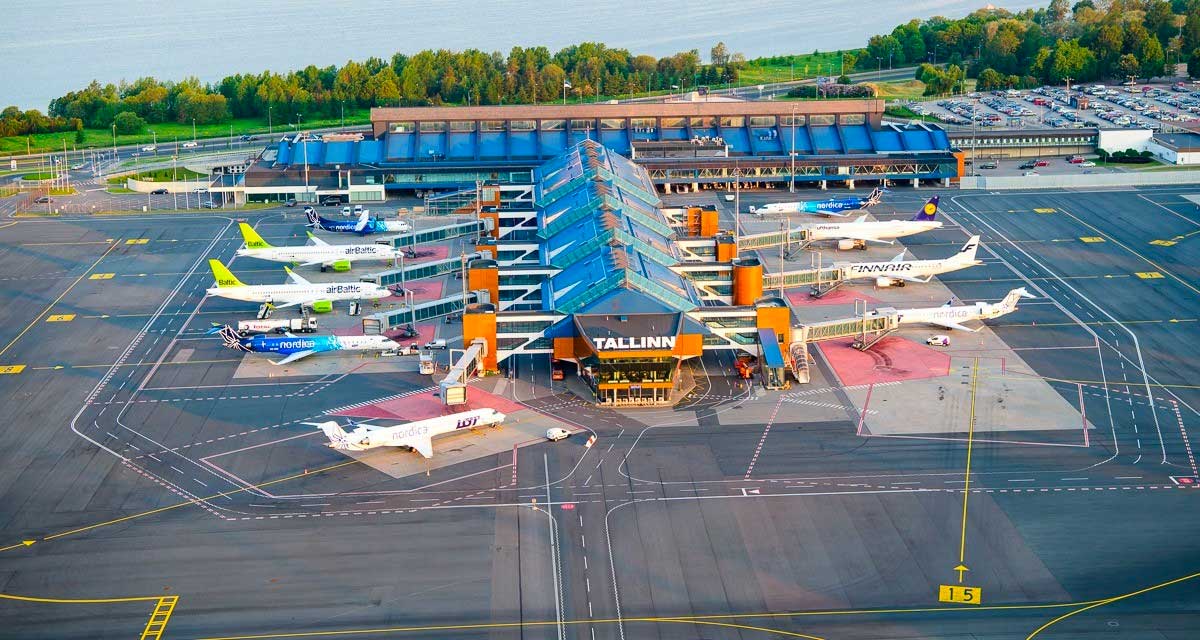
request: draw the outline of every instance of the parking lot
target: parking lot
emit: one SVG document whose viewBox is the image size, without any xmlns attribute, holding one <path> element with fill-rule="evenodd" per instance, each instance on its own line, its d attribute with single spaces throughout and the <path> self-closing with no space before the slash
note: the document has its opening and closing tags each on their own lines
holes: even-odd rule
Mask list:
<svg viewBox="0 0 1200 640">
<path fill-rule="evenodd" d="M 907 105 L 916 113 L 935 117 L 948 126 L 1006 127 L 1109 128 L 1140 128 L 1161 129 L 1165 126 L 1193 123 L 1200 119 L 1200 85 L 1177 83 L 1172 84 L 1107 86 L 1098 84 L 1077 87 L 1070 96 L 1064 88 L 1045 86 L 1025 91 L 1014 90 L 974 93 L 961 97 Z M 1086 110 L 1072 100 L 1073 96 L 1086 98 Z"/>
</svg>

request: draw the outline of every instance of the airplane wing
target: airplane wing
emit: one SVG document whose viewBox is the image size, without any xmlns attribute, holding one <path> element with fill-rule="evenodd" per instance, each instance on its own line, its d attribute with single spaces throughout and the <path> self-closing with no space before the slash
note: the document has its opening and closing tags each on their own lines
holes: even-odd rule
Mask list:
<svg viewBox="0 0 1200 640">
<path fill-rule="evenodd" d="M 876 238 L 842 233 L 839 232 L 838 235 L 845 239 L 858 240 L 865 242 L 873 242 L 882 244 L 891 245 L 896 242 L 893 240 L 884 240 Z"/>
<path fill-rule="evenodd" d="M 316 259 L 318 260 L 313 260 L 301 263 L 297 266 L 313 266 L 325 264 L 330 261 L 323 259 Z"/>
<path fill-rule="evenodd" d="M 312 242 L 314 246 L 329 246 L 329 243 L 322 240 L 310 232 L 306 231 L 308 238 Z"/>
<path fill-rule="evenodd" d="M 889 275 L 891 278 L 903 280 L 909 282 L 915 283 L 924 284 L 928 283 L 932 278 L 932 276 L 928 276 L 923 279 L 909 276 L 899 275 Z"/>
<path fill-rule="evenodd" d="M 303 285 L 307 285 L 312 284 L 308 280 L 297 274 L 287 267 L 284 267 L 286 272 L 291 279 L 297 284 Z"/>
<path fill-rule="evenodd" d="M 977 328 L 973 329 L 957 323 L 946 321 L 942 321 L 930 320 L 929 323 L 952 330 L 960 330 L 968 332 L 977 332 L 981 329 Z"/>
<path fill-rule="evenodd" d="M 313 298 L 308 299 L 294 300 L 283 304 L 273 305 L 274 309 L 280 309 L 300 305 L 307 304 L 311 304 L 319 299 Z"/>
<path fill-rule="evenodd" d="M 296 352 L 278 361 L 272 361 L 272 364 L 277 365 L 285 365 L 311 355 L 316 352 L 313 350 L 306 350 L 304 351 Z"/>
<path fill-rule="evenodd" d="M 849 213 L 844 212 L 840 211 L 835 211 L 826 210 L 822 211 L 811 212 L 818 215 L 826 217 L 835 218 L 845 218 L 849 217 Z"/>
<path fill-rule="evenodd" d="M 411 438 L 405 441 L 404 444 L 411 447 L 425 458 L 432 458 L 433 454 L 432 443 L 431 437 L 419 437 Z"/>
<path fill-rule="evenodd" d="M 895 263 L 897 263 L 902 262 L 906 251 L 902 251 L 902 252 L 893 258 L 890 262 L 894 264 Z"/>
</svg>

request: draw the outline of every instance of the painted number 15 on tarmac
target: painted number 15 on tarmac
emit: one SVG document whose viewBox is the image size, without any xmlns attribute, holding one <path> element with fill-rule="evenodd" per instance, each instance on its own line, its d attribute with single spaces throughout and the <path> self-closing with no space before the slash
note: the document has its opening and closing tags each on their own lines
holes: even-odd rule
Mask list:
<svg viewBox="0 0 1200 640">
<path fill-rule="evenodd" d="M 939 602 L 949 603 L 970 604 L 977 605 L 981 604 L 981 588 L 958 585 L 940 585 L 939 588 L 938 598 Z"/>
</svg>

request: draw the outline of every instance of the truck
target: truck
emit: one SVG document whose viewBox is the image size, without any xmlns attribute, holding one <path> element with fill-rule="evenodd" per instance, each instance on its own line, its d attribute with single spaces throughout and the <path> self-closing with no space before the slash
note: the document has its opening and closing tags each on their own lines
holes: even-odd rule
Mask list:
<svg viewBox="0 0 1200 640">
<path fill-rule="evenodd" d="M 318 324 L 316 318 L 307 317 L 287 319 L 262 319 L 237 321 L 237 331 L 242 336 L 271 333 L 313 333 L 317 331 Z"/>
</svg>

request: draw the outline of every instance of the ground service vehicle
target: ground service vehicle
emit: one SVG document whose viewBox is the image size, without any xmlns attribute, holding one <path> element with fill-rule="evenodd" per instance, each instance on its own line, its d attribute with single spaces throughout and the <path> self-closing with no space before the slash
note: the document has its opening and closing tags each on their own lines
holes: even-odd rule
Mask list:
<svg viewBox="0 0 1200 640">
<path fill-rule="evenodd" d="M 316 318 L 306 317 L 305 318 L 246 320 L 237 322 L 237 330 L 239 334 L 244 335 L 267 333 L 312 333 L 317 330 L 318 324 Z"/>
</svg>

